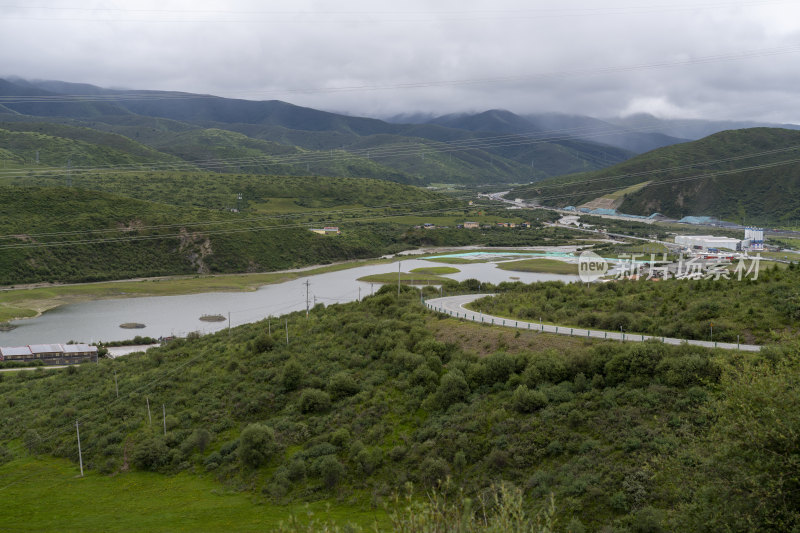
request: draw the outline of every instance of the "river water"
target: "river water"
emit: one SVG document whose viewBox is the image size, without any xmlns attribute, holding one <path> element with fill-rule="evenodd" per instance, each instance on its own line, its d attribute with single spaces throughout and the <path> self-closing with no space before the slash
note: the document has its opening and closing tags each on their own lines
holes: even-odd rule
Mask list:
<svg viewBox="0 0 800 533">
<path fill-rule="evenodd" d="M 315 302 L 327 304 L 350 302 L 378 290 L 381 284 L 356 281 L 361 277 L 371 274 L 397 272 L 397 263 L 366 266 L 311 276 L 277 284 L 266 285 L 252 292 L 217 292 L 175 296 L 146 297 L 102 300 L 61 306 L 34 319 L 28 319 L 11 322 L 18 327 L 12 331 L 0 332 L 0 345 L 7 346 L 48 343 L 112 341 L 129 339 L 136 335 L 155 337 L 170 336 L 184 336 L 190 332 L 211 333 L 228 327 L 228 315 L 231 327 L 304 309 L 306 305 L 306 280 L 311 307 Z M 445 276 L 458 281 L 474 278 L 484 282 L 498 283 L 518 280 L 527 283 L 537 281 L 558 280 L 567 282 L 577 280 L 577 276 L 506 271 L 496 268 L 495 263 L 454 264 L 461 272 Z M 419 259 L 403 259 L 400 266 L 403 272 L 422 267 L 443 266 L 442 264 Z M 200 320 L 201 315 L 222 315 L 227 319 L 223 322 L 205 322 Z M 143 329 L 121 329 L 120 324 L 131 322 L 146 324 Z"/>
</svg>

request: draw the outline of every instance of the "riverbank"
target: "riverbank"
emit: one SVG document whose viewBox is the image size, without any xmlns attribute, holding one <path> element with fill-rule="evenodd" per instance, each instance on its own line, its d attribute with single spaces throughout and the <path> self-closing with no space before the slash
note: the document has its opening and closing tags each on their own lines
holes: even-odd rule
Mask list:
<svg viewBox="0 0 800 533">
<path fill-rule="evenodd" d="M 46 312 L 63 305 L 97 300 L 157 296 L 170 296 L 214 292 L 243 292 L 254 291 L 261 286 L 289 281 L 302 277 L 349 269 L 362 266 L 392 262 L 397 259 L 384 257 L 373 259 L 342 262 L 325 265 L 316 265 L 289 270 L 261 273 L 205 275 L 166 277 L 59 285 L 12 287 L 5 288 L 0 291 L 0 322 L 37 317 Z"/>
</svg>

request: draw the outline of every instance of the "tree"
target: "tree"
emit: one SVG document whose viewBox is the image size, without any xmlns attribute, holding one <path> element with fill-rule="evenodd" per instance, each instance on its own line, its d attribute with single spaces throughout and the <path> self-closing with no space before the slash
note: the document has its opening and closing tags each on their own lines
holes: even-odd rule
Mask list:
<svg viewBox="0 0 800 533">
<path fill-rule="evenodd" d="M 31 455 L 38 453 L 39 448 L 41 445 L 41 438 L 38 433 L 34 429 L 30 429 L 24 432 L 23 438 L 23 442 L 25 447 Z"/>
<path fill-rule="evenodd" d="M 332 455 L 327 455 L 320 460 L 319 467 L 319 471 L 323 481 L 328 488 L 333 488 L 344 475 L 345 471 L 344 466 Z"/>
<path fill-rule="evenodd" d="M 273 429 L 267 426 L 256 423 L 247 426 L 242 432 L 239 441 L 238 455 L 243 465 L 252 468 L 257 468 L 267 460 L 276 451 L 275 438 Z"/>
<path fill-rule="evenodd" d="M 327 411 L 331 405 L 331 399 L 329 394 L 319 389 L 307 389 L 302 392 L 300 399 L 300 410 L 304 413 L 317 413 Z"/>
<path fill-rule="evenodd" d="M 469 394 L 470 390 L 463 373 L 456 369 L 450 371 L 442 376 L 439 386 L 435 394 L 435 402 L 437 407 L 444 409 L 455 403 L 465 401 Z"/>
<path fill-rule="evenodd" d="M 137 445 L 133 455 L 133 463 L 138 469 L 154 471 L 168 462 L 169 451 L 163 439 L 159 437 L 148 437 L 142 441 Z"/>
<path fill-rule="evenodd" d="M 512 406 L 518 413 L 531 413 L 546 406 L 548 402 L 547 396 L 543 392 L 535 390 L 531 390 L 523 384 L 518 386 L 514 392 L 512 398 Z"/>
</svg>

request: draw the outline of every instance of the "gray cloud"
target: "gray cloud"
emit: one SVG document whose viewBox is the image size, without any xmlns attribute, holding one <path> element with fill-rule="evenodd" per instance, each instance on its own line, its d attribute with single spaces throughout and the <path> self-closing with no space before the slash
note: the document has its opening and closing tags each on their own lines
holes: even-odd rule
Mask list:
<svg viewBox="0 0 800 533">
<path fill-rule="evenodd" d="M 557 3 L 505 0 L 374 2 L 346 0 L 334 3 L 310 0 L 275 3 L 252 1 L 162 1 L 90 3 L 78 0 L 49 1 L 45 7 L 0 7 L 0 74 L 42 79 L 56 79 L 125 88 L 178 90 L 254 99 L 280 99 L 303 105 L 358 114 L 383 115 L 416 111 L 439 113 L 505 108 L 519 113 L 549 111 L 605 116 L 649 111 L 662 116 L 769 120 L 775 122 L 799 122 L 800 4 L 788 1 L 728 0 L 668 3 L 662 1 L 599 3 L 589 0 L 567 0 Z"/>
</svg>

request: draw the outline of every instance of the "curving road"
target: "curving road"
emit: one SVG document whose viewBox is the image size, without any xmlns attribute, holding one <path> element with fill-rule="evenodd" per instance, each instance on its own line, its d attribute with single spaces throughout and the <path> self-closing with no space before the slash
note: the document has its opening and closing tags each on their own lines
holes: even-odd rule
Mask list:
<svg viewBox="0 0 800 533">
<path fill-rule="evenodd" d="M 710 348 L 718 348 L 734 350 L 757 351 L 761 349 L 761 345 L 756 345 L 683 339 L 616 332 L 542 324 L 534 322 L 528 322 L 493 316 L 466 309 L 465 305 L 479 298 L 492 295 L 488 294 L 471 294 L 430 299 L 424 303 L 429 309 L 467 320 L 508 327 L 574 336 L 630 342 L 640 342 L 653 339 L 669 344 L 679 345 L 683 343 Z"/>
</svg>

